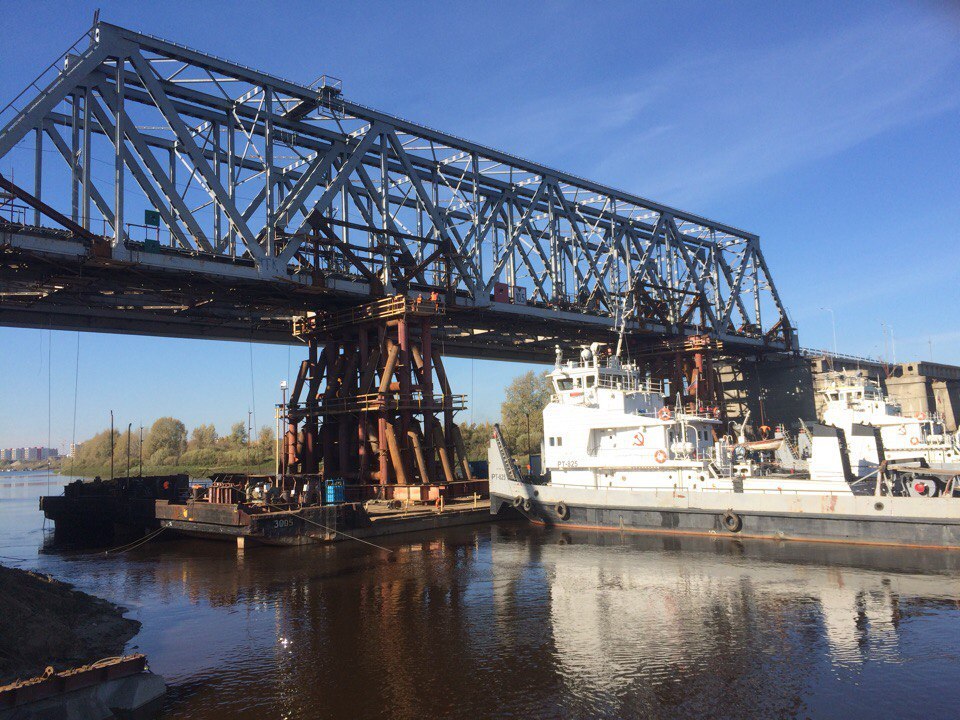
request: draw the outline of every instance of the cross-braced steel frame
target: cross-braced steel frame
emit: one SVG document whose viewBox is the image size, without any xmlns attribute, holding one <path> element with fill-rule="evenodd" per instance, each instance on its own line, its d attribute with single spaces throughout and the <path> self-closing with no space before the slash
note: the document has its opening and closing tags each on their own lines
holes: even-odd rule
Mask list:
<svg viewBox="0 0 960 720">
<path fill-rule="evenodd" d="M 325 78 L 308 87 L 124 28 L 99 22 L 5 110 L 0 135 L 0 169 L 10 160 L 20 169 L 15 180 L 31 193 L 110 245 L 109 257 L 152 270 L 178 271 L 333 289 L 360 297 L 395 292 L 441 292 L 452 307 L 510 311 L 510 318 L 582 317 L 595 325 L 669 337 L 703 333 L 736 345 L 790 351 L 797 342 L 760 248 L 757 236 L 373 110 L 345 99 L 338 82 Z M 32 225 L 42 225 L 41 210 L 35 210 Z"/>
</svg>

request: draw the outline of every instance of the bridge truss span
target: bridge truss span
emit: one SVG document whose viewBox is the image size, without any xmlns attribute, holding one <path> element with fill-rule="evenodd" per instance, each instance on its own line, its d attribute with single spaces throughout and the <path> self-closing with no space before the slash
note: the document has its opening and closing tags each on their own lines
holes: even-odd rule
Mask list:
<svg viewBox="0 0 960 720">
<path fill-rule="evenodd" d="M 0 114 L 0 168 L 15 167 L 17 181 L 40 205 L 20 209 L 15 195 L 7 196 L 0 255 L 0 321 L 21 325 L 70 314 L 65 297 L 102 317 L 104 329 L 121 329 L 122 306 L 164 335 L 178 322 L 207 321 L 212 336 L 241 335 L 248 324 L 253 337 L 276 316 L 398 292 L 442 294 L 451 310 L 446 336 L 466 348 L 479 332 L 504 345 L 502 353 L 547 353 L 554 338 L 623 327 L 641 337 L 669 338 L 704 334 L 745 349 L 792 350 L 797 342 L 755 235 L 382 113 L 348 100 L 335 78 L 304 86 L 166 41 L 100 21 Z M 91 254 L 123 304 L 73 292 L 62 262 Z M 196 279 L 273 299 L 232 312 L 219 297 L 191 290 Z M 39 228 L 51 217 L 41 209 L 48 206 L 103 243 L 101 248 L 72 247 L 83 233 L 52 234 Z M 526 322 L 541 328 L 543 337 L 525 340 L 496 328 Z"/>
</svg>

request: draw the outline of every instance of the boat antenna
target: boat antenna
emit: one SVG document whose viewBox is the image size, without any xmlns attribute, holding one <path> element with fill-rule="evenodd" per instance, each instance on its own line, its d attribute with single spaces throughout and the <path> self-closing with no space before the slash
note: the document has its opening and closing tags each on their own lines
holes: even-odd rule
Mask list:
<svg viewBox="0 0 960 720">
<path fill-rule="evenodd" d="M 625 326 L 625 304 L 624 299 L 621 299 L 616 306 L 616 314 L 620 316 L 616 319 L 617 331 L 618 337 L 615 354 L 618 359 L 620 358 L 624 342 Z"/>
<path fill-rule="evenodd" d="M 629 345 L 625 343 L 626 325 L 627 315 L 633 311 L 633 305 L 628 309 L 626 305 L 627 301 L 627 295 L 623 294 L 620 298 L 616 306 L 616 313 L 619 317 L 616 322 L 618 338 L 615 355 L 619 360 L 624 347 L 626 347 L 626 360 L 628 364 L 630 360 L 629 353 Z"/>
<path fill-rule="evenodd" d="M 738 432 L 738 441 L 741 445 L 746 441 L 745 428 L 749 420 L 752 410 L 748 409 L 739 427 Z"/>
</svg>

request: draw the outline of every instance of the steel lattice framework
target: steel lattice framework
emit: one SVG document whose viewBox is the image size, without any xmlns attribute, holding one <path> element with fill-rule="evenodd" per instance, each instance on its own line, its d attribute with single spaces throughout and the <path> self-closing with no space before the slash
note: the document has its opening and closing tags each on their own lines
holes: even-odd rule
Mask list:
<svg viewBox="0 0 960 720">
<path fill-rule="evenodd" d="M 558 171 L 364 107 L 344 98 L 338 81 L 327 78 L 307 87 L 131 30 L 99 22 L 4 111 L 0 156 L 29 167 L 17 177 L 32 174 L 31 194 L 110 245 L 110 260 L 151 273 L 180 273 L 282 288 L 309 288 L 343 296 L 368 296 L 391 292 L 441 292 L 453 306 L 520 320 L 546 320 L 674 337 L 702 333 L 739 346 L 789 351 L 797 342 L 755 235 Z M 68 239 L 47 239 L 25 228 L 42 225 L 39 208 L 30 224 L 28 211 L 16 232 L 8 224 L 3 236 L 10 249 L 49 256 Z M 8 289 L 26 265 L 21 260 L 0 270 Z M 54 302 L 48 287 L 29 308 Z M 141 282 L 136 294 L 148 298 L 150 289 Z M 140 313 L 157 298 L 133 304 Z"/>
</svg>

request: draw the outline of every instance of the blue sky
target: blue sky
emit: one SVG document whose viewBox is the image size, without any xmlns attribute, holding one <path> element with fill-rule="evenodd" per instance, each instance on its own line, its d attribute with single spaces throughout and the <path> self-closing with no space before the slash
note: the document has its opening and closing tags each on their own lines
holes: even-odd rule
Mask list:
<svg viewBox="0 0 960 720">
<path fill-rule="evenodd" d="M 10 99 L 87 28 L 97 6 L 105 19 L 307 83 L 324 72 L 343 78 L 345 95 L 365 104 L 755 232 L 805 347 L 831 347 L 831 307 L 841 352 L 877 356 L 886 352 L 881 322 L 893 328 L 898 357 L 960 363 L 960 326 L 955 319 L 960 217 L 960 6 L 953 2 L 873 3 L 595 3 L 269 3 L 19 3 L 6 6 L 0 33 L 0 104 Z M 111 407 L 122 424 L 173 414 L 191 425 L 212 419 L 223 433 L 253 406 L 259 424 L 271 423 L 278 383 L 302 357 L 298 348 L 85 334 L 81 338 L 76 433 L 78 440 L 107 424 Z M 0 446 L 46 443 L 48 380 L 51 390 L 50 436 L 57 445 L 72 437 L 77 334 L 0 328 Z M 479 361 L 451 361 L 454 384 L 472 395 L 472 420 L 497 419 L 503 386 L 526 366 Z"/>
</svg>

